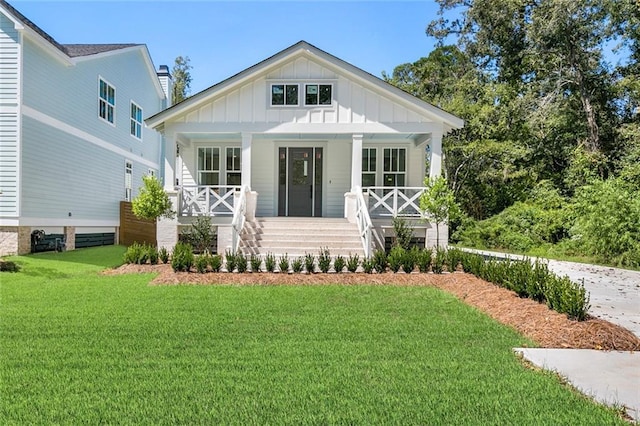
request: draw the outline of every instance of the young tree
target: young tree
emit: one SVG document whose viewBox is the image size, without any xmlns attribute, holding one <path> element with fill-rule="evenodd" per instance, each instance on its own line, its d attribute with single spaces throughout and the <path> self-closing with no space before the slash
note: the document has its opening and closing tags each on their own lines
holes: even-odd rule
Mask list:
<svg viewBox="0 0 640 426">
<path fill-rule="evenodd" d="M 176 215 L 171 209 L 172 205 L 170 200 L 159 181 L 155 176 L 143 176 L 144 185 L 140 190 L 138 196 L 132 200 L 132 210 L 135 216 L 139 218 L 154 221 L 161 217 L 172 218 Z"/>
<path fill-rule="evenodd" d="M 173 81 L 172 106 L 182 101 L 187 98 L 190 92 L 190 86 L 192 79 L 190 72 L 192 68 L 189 57 L 178 56 L 175 60 L 175 63 L 171 74 Z"/>
<path fill-rule="evenodd" d="M 426 189 L 420 199 L 420 208 L 425 213 L 436 223 L 436 246 L 439 247 L 439 224 L 448 224 L 450 220 L 458 217 L 460 213 L 460 209 L 455 200 L 454 194 L 447 184 L 446 178 L 440 176 L 436 178 L 425 178 L 424 184 Z"/>
</svg>

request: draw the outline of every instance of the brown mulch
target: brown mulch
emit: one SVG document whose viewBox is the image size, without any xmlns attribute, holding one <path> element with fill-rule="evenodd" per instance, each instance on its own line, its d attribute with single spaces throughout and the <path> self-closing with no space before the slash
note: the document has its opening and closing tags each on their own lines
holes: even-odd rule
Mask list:
<svg viewBox="0 0 640 426">
<path fill-rule="evenodd" d="M 371 274 L 357 273 L 325 274 L 237 273 L 174 273 L 169 265 L 124 265 L 116 269 L 105 271 L 105 274 L 155 272 L 159 275 L 151 281 L 151 285 L 169 285 L 184 284 L 207 285 L 321 285 L 325 284 L 362 285 L 402 285 L 431 286 L 447 291 L 466 303 L 479 309 L 498 321 L 512 327 L 544 348 L 565 348 L 634 351 L 640 350 L 640 339 L 625 328 L 597 318 L 591 318 L 581 322 L 568 319 L 566 315 L 550 310 L 546 305 L 518 297 L 514 292 L 504 289 L 465 273 L 459 272 L 439 275 L 414 273 L 410 274 L 399 273 Z"/>
</svg>

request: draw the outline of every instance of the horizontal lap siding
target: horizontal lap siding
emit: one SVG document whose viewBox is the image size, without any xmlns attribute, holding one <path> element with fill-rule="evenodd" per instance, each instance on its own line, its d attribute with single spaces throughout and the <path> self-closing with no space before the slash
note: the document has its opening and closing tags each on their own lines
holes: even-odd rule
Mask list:
<svg viewBox="0 0 640 426">
<path fill-rule="evenodd" d="M 124 179 L 125 157 L 94 146 L 80 139 L 27 117 L 23 117 L 23 129 L 22 186 L 24 195 L 22 201 L 22 215 L 28 217 L 54 218 L 58 219 L 69 218 L 68 213 L 72 212 L 72 219 L 112 220 L 117 221 L 119 217 L 119 203 L 124 197 Z M 133 197 L 137 195 L 143 176 L 147 171 L 147 166 L 133 160 Z"/>
<path fill-rule="evenodd" d="M 0 192 L 0 217 L 17 217 L 18 213 L 19 181 L 18 170 L 19 151 L 18 130 L 18 99 L 19 77 L 19 54 L 20 50 L 18 42 L 19 38 L 17 31 L 13 28 L 13 24 L 7 17 L 0 13 Z"/>
<path fill-rule="evenodd" d="M 75 128 L 93 135 L 119 148 L 129 151 L 132 155 L 157 163 L 160 159 L 160 135 L 152 129 L 142 127 L 143 141 L 130 135 L 130 109 L 131 101 L 142 107 L 144 118 L 152 115 L 161 110 L 162 100 L 157 92 L 140 51 L 123 52 L 104 57 L 82 61 L 73 66 L 65 66 L 33 43 L 26 39 L 24 51 L 24 75 L 25 81 L 23 99 L 25 105 Z M 116 92 L 115 113 L 115 126 L 103 120 L 98 115 L 98 98 L 99 76 L 115 87 Z"/>
</svg>

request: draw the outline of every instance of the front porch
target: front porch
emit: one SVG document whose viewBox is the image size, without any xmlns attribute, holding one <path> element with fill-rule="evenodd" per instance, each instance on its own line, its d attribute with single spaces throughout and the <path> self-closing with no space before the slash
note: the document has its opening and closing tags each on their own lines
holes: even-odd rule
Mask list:
<svg viewBox="0 0 640 426">
<path fill-rule="evenodd" d="M 425 246 L 435 246 L 435 226 L 424 217 L 419 206 L 420 197 L 424 191 L 424 187 L 358 187 L 344 194 L 344 215 L 339 223 L 338 219 L 325 217 L 269 216 L 278 219 L 274 230 L 273 221 L 264 216 L 256 216 L 259 194 L 245 186 L 229 185 L 179 185 L 171 197 L 178 215 L 174 220 L 162 219 L 158 228 L 158 244 L 170 250 L 177 241 L 180 228 L 188 226 L 196 216 L 209 216 L 218 233 L 218 253 L 241 251 L 246 254 L 300 255 L 306 252 L 316 253 L 322 247 L 327 247 L 335 254 L 347 255 L 351 253 L 368 257 L 377 249 L 385 249 L 385 238 L 394 236 L 392 222 L 393 217 L 406 218 L 414 228 L 414 237 L 425 241 Z M 441 241 L 446 242 L 446 227 L 440 226 Z M 267 223 L 271 224 L 269 233 L 264 231 Z"/>
</svg>

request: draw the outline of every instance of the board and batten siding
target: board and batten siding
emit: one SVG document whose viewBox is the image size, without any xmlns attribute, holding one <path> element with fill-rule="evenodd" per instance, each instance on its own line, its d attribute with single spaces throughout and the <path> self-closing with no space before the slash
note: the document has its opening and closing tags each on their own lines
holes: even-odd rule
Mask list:
<svg viewBox="0 0 640 426">
<path fill-rule="evenodd" d="M 179 123 L 339 123 L 343 124 L 354 123 L 419 123 L 432 121 L 407 105 L 402 105 L 374 91 L 373 87 L 365 87 L 342 75 L 305 58 L 299 58 L 294 61 L 256 78 L 238 88 L 222 93 L 209 103 L 193 109 L 172 121 Z M 288 107 L 270 107 L 270 84 L 284 83 L 288 82 L 300 84 L 300 105 Z M 305 106 L 303 97 L 304 83 L 332 84 L 334 103 L 330 106 Z"/>
<path fill-rule="evenodd" d="M 20 46 L 19 41 L 20 37 L 14 26 L 13 22 L 0 12 L 0 217 L 18 217 L 19 181 L 19 97 L 20 75 Z"/>
<path fill-rule="evenodd" d="M 22 217 L 74 220 L 119 221 L 119 201 L 124 200 L 125 192 L 125 158 L 115 153 L 97 148 L 83 140 L 25 116 L 23 142 L 24 151 L 22 160 L 23 186 Z M 143 175 L 147 173 L 149 167 L 136 161 L 132 157 L 133 171 L 132 197 L 136 197 Z"/>
</svg>

